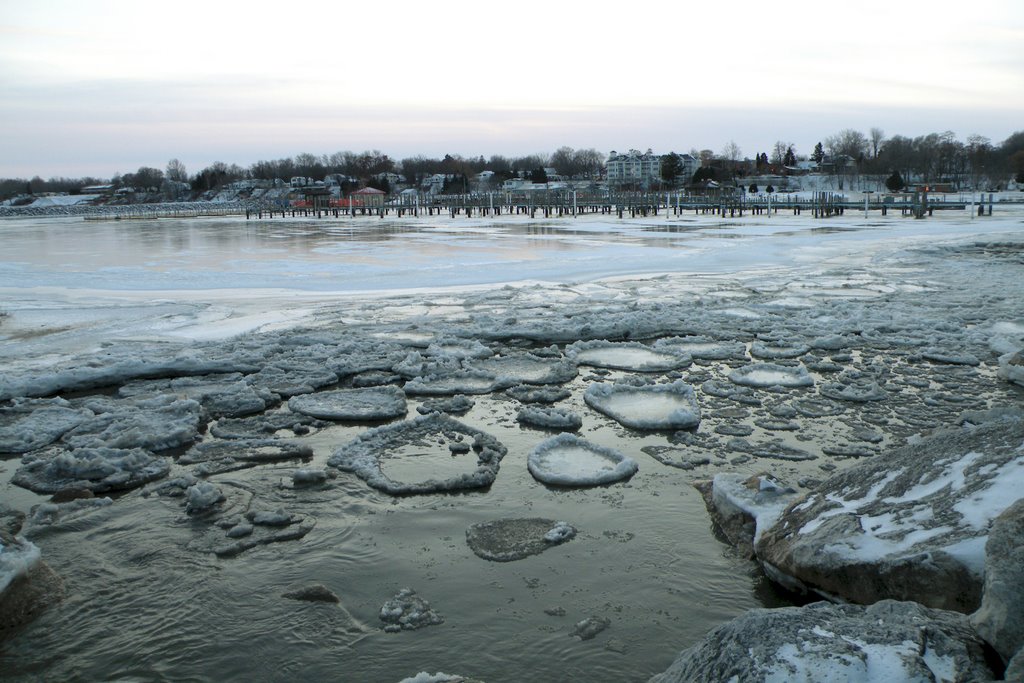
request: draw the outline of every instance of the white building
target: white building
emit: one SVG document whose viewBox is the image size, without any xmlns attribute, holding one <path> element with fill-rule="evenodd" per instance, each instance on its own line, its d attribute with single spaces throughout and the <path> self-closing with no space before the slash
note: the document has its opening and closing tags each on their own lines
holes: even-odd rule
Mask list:
<svg viewBox="0 0 1024 683">
<path fill-rule="evenodd" d="M 613 150 L 610 154 L 606 166 L 606 175 L 609 186 L 622 185 L 646 185 L 660 181 L 661 171 L 661 158 L 648 149 L 646 153 L 641 153 L 636 150 L 631 150 L 627 153 L 620 154 Z"/>
</svg>

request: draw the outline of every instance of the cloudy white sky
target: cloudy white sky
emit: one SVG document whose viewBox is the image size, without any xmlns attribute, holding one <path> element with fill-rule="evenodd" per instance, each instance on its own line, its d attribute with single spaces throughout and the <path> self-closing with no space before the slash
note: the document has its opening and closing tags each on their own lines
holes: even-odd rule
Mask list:
<svg viewBox="0 0 1024 683">
<path fill-rule="evenodd" d="M 952 129 L 961 140 L 977 132 L 997 143 L 1024 126 L 1024 4 L 1021 0 L 824 2 L 819 0 L 699 2 L 520 0 L 508 3 L 458 0 L 361 2 L 184 0 L 154 3 L 113 0 L 0 0 L 0 177 L 111 175 L 180 158 L 192 173 L 217 160 L 243 165 L 308 152 L 379 149 L 398 159 L 418 154 L 513 155 L 552 151 L 560 146 L 666 151 L 720 150 L 732 139 L 749 157 L 784 139 L 806 154 L 821 139 L 846 127 L 912 136 Z"/>
</svg>

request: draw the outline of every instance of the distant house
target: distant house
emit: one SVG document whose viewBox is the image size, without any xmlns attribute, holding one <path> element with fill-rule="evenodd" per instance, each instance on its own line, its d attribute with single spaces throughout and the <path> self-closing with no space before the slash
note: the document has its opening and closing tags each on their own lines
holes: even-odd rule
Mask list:
<svg viewBox="0 0 1024 683">
<path fill-rule="evenodd" d="M 687 153 L 679 155 L 681 161 L 682 169 L 681 173 L 682 177 L 687 179 L 692 178 L 693 174 L 701 167 L 702 163 L 699 159 Z"/>
<path fill-rule="evenodd" d="M 609 186 L 638 185 L 648 185 L 653 182 L 660 182 L 661 170 L 661 157 L 648 149 L 646 153 L 642 153 L 636 150 L 631 150 L 627 153 L 620 154 L 613 150 L 610 154 L 606 164 L 606 175 Z"/>
<path fill-rule="evenodd" d="M 387 193 L 381 190 L 370 187 L 365 187 L 350 194 L 349 198 L 353 205 L 363 207 L 383 207 Z"/>
<path fill-rule="evenodd" d="M 114 190 L 114 185 L 110 184 L 104 184 L 100 185 L 95 185 L 85 186 L 81 188 L 81 193 L 84 194 L 100 195 L 107 194 L 111 194 Z"/>
</svg>

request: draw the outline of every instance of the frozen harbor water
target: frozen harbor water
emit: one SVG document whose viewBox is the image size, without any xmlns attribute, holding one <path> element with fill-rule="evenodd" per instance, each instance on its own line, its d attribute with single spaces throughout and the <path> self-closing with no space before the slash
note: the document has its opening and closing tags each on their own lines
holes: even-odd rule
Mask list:
<svg viewBox="0 0 1024 683">
<path fill-rule="evenodd" d="M 273 679 L 330 678 L 342 669 L 352 680 L 397 681 L 421 671 L 453 671 L 491 683 L 524 680 L 642 681 L 669 666 L 678 651 L 748 608 L 788 603 L 751 564 L 716 540 L 693 479 L 767 470 L 802 486 L 974 410 L 1021 403 L 1022 388 L 997 377 L 998 357 L 1022 345 L 1024 334 L 1024 213 L 997 213 L 991 220 L 945 215 L 926 220 L 810 217 L 530 220 L 425 219 L 262 222 L 222 219 L 97 222 L 27 219 L 1 221 L 0 303 L 0 501 L 26 513 L 49 498 L 11 483 L 19 471 L 52 483 L 68 473 L 136 482 L 96 460 L 107 448 L 138 448 L 167 467 L 166 478 L 126 492 L 98 486 L 113 503 L 84 507 L 79 500 L 37 509 L 41 521 L 23 532 L 67 584 L 67 598 L 3 645 L 4 672 L 13 679 L 238 678 L 258 667 Z M 516 419 L 534 399 L 552 416 L 578 415 L 582 440 L 626 455 L 640 466 L 630 479 L 597 487 L 547 486 L 530 475 L 527 456 L 552 433 Z M 649 432 L 600 414 L 584 400 L 590 386 L 691 386 L 700 421 Z M 578 530 L 573 540 L 509 563 L 481 560 L 465 540 L 474 524 L 561 519 Z M 391 633 L 381 628 L 381 606 L 407 589 L 428 601 L 444 623 Z M 340 603 L 299 602 L 280 596 L 313 584 L 326 586 Z M 456 421 L 430 416 L 466 392 Z M 601 624 L 591 638 L 569 637 L 579 623 Z M 51 449 L 64 450 L 60 471 L 49 472 Z M 618 408 L 636 410 L 635 395 Z"/>
</svg>

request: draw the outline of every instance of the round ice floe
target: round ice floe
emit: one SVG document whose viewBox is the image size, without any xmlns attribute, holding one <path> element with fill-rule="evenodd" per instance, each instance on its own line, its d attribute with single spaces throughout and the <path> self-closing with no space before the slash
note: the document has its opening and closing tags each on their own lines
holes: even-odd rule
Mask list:
<svg viewBox="0 0 1024 683">
<path fill-rule="evenodd" d="M 538 554 L 549 548 L 571 540 L 576 534 L 576 529 L 569 524 L 548 519 L 536 518 L 515 519 L 514 518 L 479 523 L 471 526 L 466 533 L 467 543 L 472 551 L 479 557 L 486 560 L 500 562 L 510 562 Z"/>
<path fill-rule="evenodd" d="M 490 393 L 504 388 L 515 382 L 503 380 L 489 373 L 480 371 L 457 371 L 452 373 L 437 375 L 428 375 L 415 378 L 406 383 L 404 389 L 407 395 L 432 395 L 436 396 L 462 394 L 478 395 Z"/>
<path fill-rule="evenodd" d="M 465 414 L 474 407 L 475 401 L 465 396 L 460 395 L 456 395 L 449 398 L 427 400 L 417 407 L 417 412 L 424 415 L 437 412 L 459 415 Z"/>
<path fill-rule="evenodd" d="M 13 483 L 39 493 L 53 493 L 64 488 L 85 488 L 97 493 L 101 492 L 132 489 L 167 475 L 170 468 L 168 461 L 140 449 L 82 448 L 70 452 L 54 449 L 24 456 L 22 460 L 23 464 L 17 471 L 12 479 Z"/>
<path fill-rule="evenodd" d="M 725 341 L 717 341 L 707 337 L 694 336 L 690 337 L 678 337 L 664 338 L 655 342 L 654 347 L 659 350 L 670 348 L 676 349 L 696 359 L 716 360 L 739 359 L 746 359 L 746 346 L 741 342 L 733 340 Z"/>
<path fill-rule="evenodd" d="M 546 358 L 528 354 L 501 356 L 472 362 L 468 364 L 470 369 L 498 377 L 504 386 L 523 383 L 528 384 L 561 384 L 573 380 L 578 374 L 577 364 L 566 358 Z"/>
<path fill-rule="evenodd" d="M 451 357 L 461 359 L 474 358 L 478 359 L 490 357 L 494 353 L 477 340 L 459 339 L 440 339 L 428 346 L 423 354 L 430 356 Z"/>
<path fill-rule="evenodd" d="M 733 371 L 728 375 L 729 380 L 737 384 L 759 388 L 775 386 L 790 387 L 800 387 L 813 386 L 814 382 L 804 366 L 786 366 L 768 363 L 756 363 L 744 366 Z"/>
<path fill-rule="evenodd" d="M 875 382 L 855 383 L 830 382 L 822 385 L 819 390 L 822 395 L 832 399 L 856 402 L 865 402 L 880 401 L 886 399 L 888 395 L 886 391 Z"/>
<path fill-rule="evenodd" d="M 750 352 L 755 358 L 766 359 L 782 359 L 795 358 L 809 352 L 809 347 L 803 343 L 782 340 L 773 342 L 758 341 L 752 342 Z"/>
<path fill-rule="evenodd" d="M 524 424 L 547 429 L 568 430 L 576 431 L 582 427 L 582 421 L 581 417 L 570 411 L 557 408 L 543 408 L 532 406 L 525 406 L 518 411 L 517 420 Z"/>
<path fill-rule="evenodd" d="M 369 430 L 336 451 L 329 459 L 327 465 L 354 473 L 373 487 L 394 495 L 444 492 L 489 486 L 496 476 L 506 448 L 491 436 L 437 412 L 410 420 Z M 458 454 L 449 447 L 450 443 L 462 441 L 466 437 L 472 438 L 474 454 Z M 418 481 L 400 481 L 394 471 L 406 472 L 403 478 L 416 478 Z"/>
<path fill-rule="evenodd" d="M 569 398 L 572 394 L 570 390 L 562 387 L 534 387 L 523 385 L 517 385 L 506 390 L 506 394 L 522 403 L 538 403 L 551 404 Z"/>
<path fill-rule="evenodd" d="M 307 415 L 318 419 L 344 421 L 365 421 L 390 419 L 405 415 L 407 408 L 405 394 L 400 388 L 391 386 L 355 389 L 342 389 L 295 396 L 289 399 L 288 406 L 291 411 Z"/>
<path fill-rule="evenodd" d="M 626 426 L 634 429 L 671 430 L 695 428 L 701 421 L 701 413 L 692 387 L 680 380 L 669 384 L 635 386 L 624 383 L 589 385 L 583 397 L 588 406 Z"/>
<path fill-rule="evenodd" d="M 543 483 L 564 486 L 591 486 L 609 483 L 630 478 L 638 469 L 637 463 L 631 458 L 615 450 L 597 445 L 570 434 L 563 433 L 539 444 L 528 456 L 528 468 L 532 476 Z"/>
<path fill-rule="evenodd" d="M 637 372 L 664 372 L 689 366 L 693 361 L 690 355 L 674 347 L 653 348 L 636 342 L 612 342 L 600 340 L 574 343 L 566 348 L 566 353 L 569 358 L 579 364 L 605 368 L 626 370 Z"/>
</svg>

